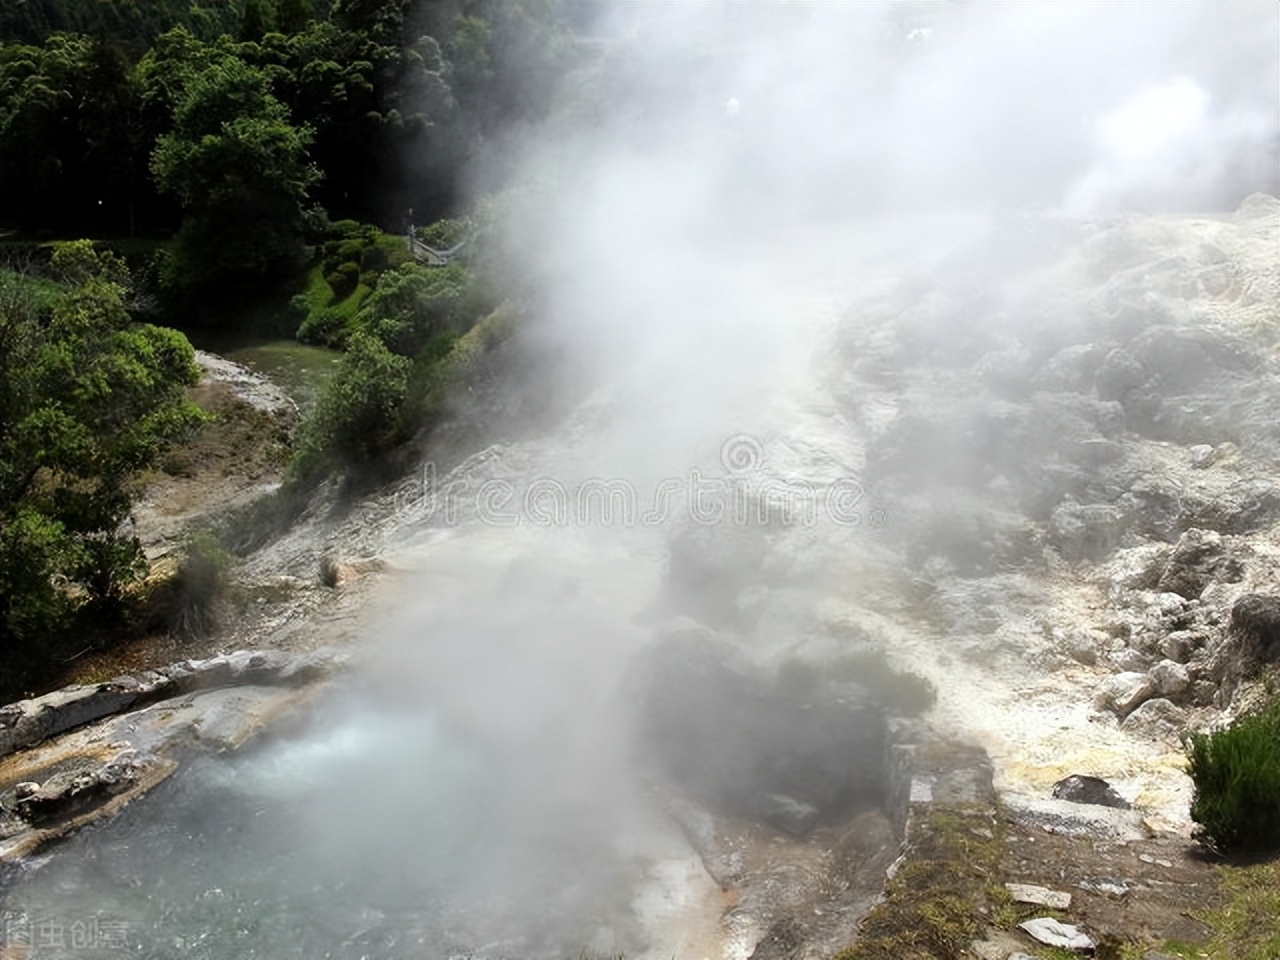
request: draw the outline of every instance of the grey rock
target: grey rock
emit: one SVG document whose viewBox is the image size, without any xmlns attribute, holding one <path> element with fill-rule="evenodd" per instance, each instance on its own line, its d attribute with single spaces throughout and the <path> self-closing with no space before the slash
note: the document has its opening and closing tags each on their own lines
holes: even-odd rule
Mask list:
<svg viewBox="0 0 1280 960">
<path fill-rule="evenodd" d="M 1193 655 L 1204 647 L 1207 639 L 1206 634 L 1197 630 L 1177 630 L 1169 633 L 1163 638 L 1160 644 L 1160 651 L 1166 659 L 1185 665 Z"/>
<path fill-rule="evenodd" d="M 1123 511 L 1109 504 L 1079 504 L 1070 500 L 1062 503 L 1052 511 L 1050 529 L 1052 542 L 1069 561 L 1102 560 L 1119 546 L 1123 530 Z"/>
<path fill-rule="evenodd" d="M 1216 458 L 1216 450 L 1212 445 L 1206 444 L 1196 444 L 1191 447 L 1189 451 L 1191 465 L 1196 468 L 1201 469 L 1206 468 L 1212 464 Z"/>
<path fill-rule="evenodd" d="M 1124 401 L 1131 392 L 1145 383 L 1149 375 L 1140 362 L 1123 349 L 1114 348 L 1106 356 L 1095 373 L 1095 386 L 1097 394 L 1102 400 Z"/>
<path fill-rule="evenodd" d="M 1260 352 L 1246 341 L 1207 322 L 1198 322 L 1183 326 L 1162 325 L 1150 327 L 1133 340 L 1129 347 L 1137 360 L 1150 373 L 1158 376 L 1161 390 L 1170 396 L 1196 390 L 1222 373 L 1246 373 L 1258 369 L 1263 361 Z"/>
<path fill-rule="evenodd" d="M 93 722 L 185 693 L 232 685 L 301 686 L 330 675 L 342 662 L 329 653 L 320 652 L 296 659 L 279 650 L 243 650 L 201 661 L 182 661 L 167 668 L 88 686 L 72 685 L 37 698 L 21 701 L 0 708 L 0 757 Z"/>
<path fill-rule="evenodd" d="M 1071 894 L 1066 892 L 1053 890 L 1037 885 L 1014 883 L 1005 883 L 1005 888 L 1015 902 L 1029 904 L 1046 907 L 1050 909 L 1065 910 L 1069 909 L 1071 901 Z"/>
<path fill-rule="evenodd" d="M 1064 348 L 1056 353 L 1037 371 L 1032 380 L 1032 385 L 1041 390 L 1087 393 L 1092 390 L 1095 376 L 1106 355 L 1106 350 L 1094 344 L 1079 344 Z"/>
<path fill-rule="evenodd" d="M 1089 632 L 1076 630 L 1068 633 L 1063 640 L 1064 651 L 1074 660 L 1085 665 L 1095 665 L 1098 659 L 1099 640 Z"/>
<path fill-rule="evenodd" d="M 1184 711 L 1167 698 L 1153 698 L 1139 706 L 1122 721 L 1122 726 L 1126 729 L 1141 731 L 1148 734 L 1169 736 L 1180 733 L 1186 727 L 1186 715 Z"/>
<path fill-rule="evenodd" d="M 818 823 L 821 817 L 821 811 L 815 806 L 784 795 L 770 794 L 765 796 L 760 808 L 760 815 L 765 821 L 774 825 L 790 835 L 800 837 L 807 835 Z"/>
<path fill-rule="evenodd" d="M 1111 710 L 1123 719 L 1140 705 L 1156 693 L 1155 683 L 1148 674 L 1135 672 L 1124 672 L 1107 678 L 1095 696 L 1094 703 L 1098 708 Z"/>
<path fill-rule="evenodd" d="M 1191 679 L 1185 666 L 1172 660 L 1163 660 L 1151 668 L 1149 674 L 1155 685 L 1157 694 L 1161 697 L 1172 699 L 1184 693 L 1190 687 Z"/>
<path fill-rule="evenodd" d="M 1070 801 L 1008 793 L 1001 798 L 1014 820 L 1026 825 L 1069 836 L 1090 837 L 1111 841 L 1130 841 L 1150 838 L 1151 833 L 1139 812 L 1096 805 L 1075 803 Z"/>
<path fill-rule="evenodd" d="M 1236 560 L 1228 556 L 1221 535 L 1215 531 L 1192 528 L 1183 534 L 1175 547 L 1157 584 L 1158 590 L 1177 594 L 1186 598 L 1198 598 L 1207 586 L 1216 581 L 1237 582 L 1243 575 L 1243 566 Z"/>
<path fill-rule="evenodd" d="M 1053 798 L 1080 804 L 1098 805 L 1118 809 L 1132 809 L 1131 804 L 1127 801 L 1104 779 L 1087 775 L 1071 775 L 1055 782 L 1052 793 Z"/>
</svg>

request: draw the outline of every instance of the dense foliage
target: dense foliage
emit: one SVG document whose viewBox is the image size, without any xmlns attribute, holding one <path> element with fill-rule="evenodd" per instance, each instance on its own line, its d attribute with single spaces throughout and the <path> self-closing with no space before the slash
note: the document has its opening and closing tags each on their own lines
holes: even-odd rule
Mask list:
<svg viewBox="0 0 1280 960">
<path fill-rule="evenodd" d="M 129 513 L 137 471 L 156 463 L 168 442 L 198 423 L 201 414 L 186 398 L 186 388 L 198 378 L 192 348 L 178 332 L 132 321 L 127 306 L 131 283 L 122 262 L 82 241 L 60 246 L 51 260 L 58 282 L 42 282 L 11 272 L 0 273 L 0 650 L 8 671 L 1 684 L 10 690 L 58 656 L 65 655 L 77 614 L 90 611 L 99 622 L 118 609 L 123 590 L 145 570 L 139 543 L 120 528 Z"/>
<path fill-rule="evenodd" d="M 0 8 L 0 267 L 59 238 L 85 236 L 121 241 L 148 296 L 136 298 L 125 265 L 86 242 L 61 243 L 48 278 L 0 269 L 0 642 L 6 695 L 22 690 L 86 643 L 85 624 L 106 625 L 145 568 L 139 544 L 124 530 L 138 475 L 200 417 L 184 393 L 195 375 L 190 345 L 176 332 L 136 322 L 144 299 L 148 317 L 184 325 L 247 318 L 347 352 L 329 389 L 297 434 L 297 459 L 287 488 L 298 502 L 326 476 L 376 476 L 398 448 L 436 418 L 451 387 L 502 336 L 510 320 L 480 277 L 476 217 L 458 221 L 461 193 L 502 183 L 505 154 L 489 148 L 510 125 L 543 120 L 556 85 L 580 67 L 592 46 L 579 40 L 592 6 L 548 0 L 239 0 L 27 0 Z M 217 556 L 199 544 L 177 577 L 179 630 L 207 629 L 223 572 Z M 444 265 L 415 263 L 403 233 L 413 223 L 427 244 L 464 253 Z"/>
<path fill-rule="evenodd" d="M 172 230 L 180 214 L 166 194 L 177 197 L 192 226 L 187 239 L 222 248 L 233 221 L 211 223 L 213 212 L 192 210 L 193 197 L 205 186 L 227 189 L 229 179 L 256 162 L 269 177 L 254 212 L 288 198 L 288 223 L 278 230 L 298 236 L 295 202 L 316 202 L 334 218 L 351 217 L 400 231 L 411 216 L 424 224 L 454 211 L 464 176 L 471 176 L 500 125 L 547 110 L 546 91 L 582 57 L 573 26 L 583 13 L 575 4 L 480 0 L 411 5 L 407 0 L 243 0 L 237 3 L 192 3 L 187 0 L 33 0 L 0 7 L 0 175 L 4 177 L 6 226 L 103 236 Z M 199 160 L 228 159 L 234 171 L 219 177 L 206 164 L 180 176 L 174 163 L 194 152 Z M 252 215 L 245 224 L 246 247 L 262 223 Z M 247 112 L 233 117 L 218 106 L 243 105 Z"/>
<path fill-rule="evenodd" d="M 1188 771 L 1194 782 L 1195 790 L 1191 811 L 1192 819 L 1200 825 L 1199 836 L 1209 847 L 1224 853 L 1237 853 L 1280 850 L 1280 702 L 1279 698 L 1263 710 L 1239 718 L 1228 728 L 1218 732 L 1193 734 L 1186 739 Z"/>
</svg>

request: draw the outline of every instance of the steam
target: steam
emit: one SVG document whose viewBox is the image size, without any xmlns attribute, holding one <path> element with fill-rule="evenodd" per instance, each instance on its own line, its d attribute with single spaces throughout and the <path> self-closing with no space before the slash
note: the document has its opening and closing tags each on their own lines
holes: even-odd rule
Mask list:
<svg viewBox="0 0 1280 960">
<path fill-rule="evenodd" d="M 506 195 L 504 247 L 509 275 L 522 284 L 531 338 L 554 346 L 563 366 L 552 373 L 585 384 L 582 406 L 539 449 L 538 468 L 570 487 L 585 478 L 623 478 L 643 493 L 700 465 L 714 472 L 725 438 L 747 432 L 767 445 L 794 437 L 796 411 L 813 401 L 812 372 L 847 296 L 887 278 L 924 274 L 959 252 L 1002 293 L 1018 285 L 1006 259 L 983 264 L 980 245 L 1016 216 L 1102 220 L 1125 212 L 1227 211 L 1254 190 L 1277 191 L 1277 9 L 1272 4 L 903 4 L 618 4 L 602 8 L 592 39 L 593 59 L 563 80 L 563 106 L 546 129 L 514 132 L 505 150 L 518 158 L 516 183 Z M 635 615 L 653 610 L 671 529 L 518 528 L 454 531 L 433 547 L 388 638 L 384 663 L 397 697 L 420 698 L 498 759 L 504 808 L 496 845 L 522 849 L 519 837 L 543 838 L 532 861 L 497 860 L 516 901 L 619 855 L 617 837 L 631 854 L 642 847 L 645 777 L 631 751 L 631 663 L 648 640 Z M 865 464 L 830 435 L 808 440 L 796 470 L 824 465 L 855 478 Z M 760 614 L 779 645 L 804 626 L 803 614 L 768 609 Z M 969 333 L 961 316 L 938 335 L 962 342 Z M 537 857 L 564 849 L 550 875 Z M 476 889 L 494 879 L 482 869 Z"/>
<path fill-rule="evenodd" d="M 569 366 L 609 386 L 610 406 L 594 469 L 670 474 L 738 428 L 806 345 L 797 325 L 796 297 L 851 289 L 906 266 L 922 270 L 1011 215 L 1039 214 L 1098 220 L 1124 213 L 1232 210 L 1251 191 L 1277 192 L 1277 10 L 1260 4 L 987 4 L 978 5 L 760 4 L 622 4 L 606 8 L 598 27 L 598 62 L 565 81 L 573 118 L 511 142 L 525 185 L 513 205 L 509 243 L 512 266 L 536 291 L 540 330 L 569 354 Z"/>
</svg>

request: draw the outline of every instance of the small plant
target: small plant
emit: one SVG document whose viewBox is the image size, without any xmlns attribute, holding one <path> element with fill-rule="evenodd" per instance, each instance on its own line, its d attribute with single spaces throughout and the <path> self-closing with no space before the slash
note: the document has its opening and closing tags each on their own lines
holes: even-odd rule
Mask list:
<svg viewBox="0 0 1280 960">
<path fill-rule="evenodd" d="M 1267 852 L 1280 849 L 1280 698 L 1274 698 L 1263 710 L 1239 718 L 1228 728 L 1217 732 L 1192 734 L 1183 741 L 1188 760 L 1188 772 L 1195 784 L 1190 816 L 1200 826 L 1195 836 L 1205 845 L 1222 853 Z"/>
<path fill-rule="evenodd" d="M 204 636 L 217 625 L 216 607 L 226 588 L 230 556 L 215 536 L 208 531 L 198 531 L 188 539 L 183 558 L 174 577 L 174 593 L 175 601 L 172 626 L 176 632 L 186 636 Z"/>
</svg>

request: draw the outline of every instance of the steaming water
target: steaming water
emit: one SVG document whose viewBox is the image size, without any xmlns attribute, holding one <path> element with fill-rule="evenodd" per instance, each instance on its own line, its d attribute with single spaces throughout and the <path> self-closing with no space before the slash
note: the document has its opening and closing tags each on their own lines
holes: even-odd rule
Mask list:
<svg viewBox="0 0 1280 960">
<path fill-rule="evenodd" d="M 428 711 L 389 711 L 356 699 L 334 708 L 319 728 L 301 738 L 281 740 L 235 760 L 202 759 L 113 821 L 77 834 L 54 854 L 25 866 L 3 908 L 11 944 L 26 930 L 39 957 L 120 957 L 118 937 L 125 939 L 130 957 L 227 957 L 575 956 L 590 945 L 602 950 L 636 947 L 635 930 L 610 929 L 623 918 L 643 879 L 635 862 L 615 854 L 589 823 L 576 822 L 577 831 L 513 832 L 509 770 L 482 745 L 456 733 Z M 651 889 L 651 913 L 670 908 L 670 898 Z M 680 860 L 667 858 L 660 869 L 681 868 Z M 90 932 L 72 943 L 77 923 Z"/>
<path fill-rule="evenodd" d="M 235 756 L 199 758 L 112 821 L 86 830 L 9 876 L 3 910 L 12 944 L 27 934 L 37 957 L 119 957 L 118 935 L 134 957 L 242 957 L 571 956 L 652 948 L 657 937 L 668 954 L 704 924 L 696 906 L 717 893 L 685 842 L 649 803 L 631 771 L 627 743 L 604 709 L 626 681 L 615 646 L 634 642 L 613 611 L 630 612 L 656 582 L 653 560 L 632 561 L 624 550 L 593 549 L 578 535 L 544 537 L 481 528 L 457 532 L 398 557 L 423 587 L 422 596 L 373 628 L 396 634 L 350 686 L 319 706 L 307 727 Z M 546 575 L 522 561 L 533 553 L 556 572 Z"/>
</svg>

